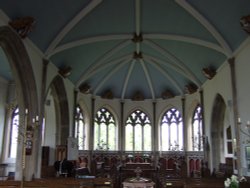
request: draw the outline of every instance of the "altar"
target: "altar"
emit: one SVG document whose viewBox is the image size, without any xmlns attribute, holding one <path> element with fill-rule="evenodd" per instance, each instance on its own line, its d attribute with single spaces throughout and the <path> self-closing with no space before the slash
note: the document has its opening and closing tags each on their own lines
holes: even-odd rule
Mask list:
<svg viewBox="0 0 250 188">
<path fill-rule="evenodd" d="M 156 179 L 156 169 L 149 163 L 127 163 L 120 169 L 121 175 L 121 179 L 124 183 L 125 179 L 127 179 L 131 177 L 135 176 L 135 170 L 139 168 L 141 170 L 140 174 L 141 176 L 149 179 L 154 180 Z"/>
<path fill-rule="evenodd" d="M 125 181 L 123 183 L 123 188 L 154 188 L 155 183 L 149 178 L 147 178 L 141 177 L 142 169 L 139 167 L 137 167 L 134 171 L 136 175 L 136 177 L 129 178 L 125 179 Z"/>
<path fill-rule="evenodd" d="M 125 182 L 127 181 L 123 182 L 123 188 L 154 188 L 155 183 L 151 181 L 152 182 Z"/>
</svg>

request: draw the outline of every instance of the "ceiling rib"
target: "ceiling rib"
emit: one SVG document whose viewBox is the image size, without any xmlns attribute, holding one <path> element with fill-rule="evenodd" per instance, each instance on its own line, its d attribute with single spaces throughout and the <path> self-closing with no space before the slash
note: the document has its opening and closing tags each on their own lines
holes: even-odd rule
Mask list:
<svg viewBox="0 0 250 188">
<path fill-rule="evenodd" d="M 47 54 L 47 57 L 50 57 L 56 54 L 65 50 L 66 50 L 79 46 L 87 44 L 95 43 L 100 42 L 102 42 L 116 40 L 130 40 L 132 38 L 131 34 L 122 34 L 118 35 L 107 35 L 91 37 L 82 39 L 75 41 L 70 42 L 59 46 L 54 49 L 50 54 Z"/>
<path fill-rule="evenodd" d="M 121 99 L 124 99 L 125 93 L 127 88 L 128 82 L 132 72 L 134 65 L 136 60 L 134 58 L 133 61 L 131 63 L 125 79 L 125 81 L 123 85 Z"/>
<path fill-rule="evenodd" d="M 216 29 L 208 20 L 204 17 L 193 7 L 186 1 L 180 0 L 175 0 L 176 2 L 177 3 L 188 12 L 204 26 L 215 38 L 219 43 L 227 52 L 227 54 L 232 54 L 232 50 L 228 44 Z"/>
<path fill-rule="evenodd" d="M 147 40 L 145 40 L 145 44 L 149 45 L 149 46 L 157 51 L 166 57 L 170 60 L 169 64 L 174 64 L 175 67 L 176 65 L 181 69 L 187 74 L 193 78 L 195 84 L 196 82 L 197 86 L 200 86 L 201 84 L 200 80 L 196 77 L 190 69 L 180 60 L 175 56 L 168 51 L 162 48 L 158 45 L 151 41 Z"/>
<path fill-rule="evenodd" d="M 133 56 L 130 54 L 125 56 L 124 56 L 114 60 L 112 60 L 109 62 L 107 62 L 103 65 L 101 65 L 95 68 L 93 71 L 89 72 L 86 73 L 86 76 L 83 77 L 81 81 L 82 81 L 81 83 L 85 81 L 90 77 L 96 74 L 102 70 L 108 67 L 116 64 L 120 62 L 128 59 L 132 59 Z"/>
<path fill-rule="evenodd" d="M 143 37 L 145 39 L 150 39 L 169 40 L 185 42 L 202 46 L 212 49 L 221 53 L 227 56 L 227 57 L 231 57 L 231 54 L 227 53 L 222 47 L 216 44 L 206 41 L 196 38 L 179 35 L 163 34 L 144 34 Z M 49 54 L 46 54 L 48 58 L 60 52 L 79 46 L 92 43 L 108 41 L 115 40 L 130 40 L 133 36 L 129 34 L 119 34 L 117 35 L 107 35 L 91 37 L 82 39 L 64 44 L 57 47 Z M 141 48 L 137 48 L 137 53 L 138 51 Z"/>
<path fill-rule="evenodd" d="M 100 65 L 109 58 L 116 53 L 127 46 L 131 43 L 131 40 L 126 40 L 124 41 L 123 41 L 117 45 L 115 46 L 107 52 L 96 61 L 88 68 L 87 73 L 92 71 L 93 70 L 98 66 Z M 86 75 L 85 71 L 80 77 L 81 78 L 77 81 L 76 86 L 77 87 L 81 84 L 82 80 L 82 78 Z"/>
<path fill-rule="evenodd" d="M 143 67 L 143 70 L 145 74 L 147 81 L 148 84 L 151 92 L 152 97 L 153 101 L 155 99 L 155 95 L 153 87 L 151 78 L 147 69 L 147 67 L 146 67 L 144 62 L 143 59 L 140 59 L 141 66 Z"/>
<path fill-rule="evenodd" d="M 189 43 L 206 47 L 212 49 L 221 53 L 227 56 L 227 57 L 231 57 L 231 54 L 228 54 L 228 52 L 224 50 L 221 46 L 217 45 L 217 44 L 206 41 L 196 38 L 179 35 L 163 34 L 144 34 L 144 39 L 153 39 L 166 40 L 170 40 L 184 42 Z"/>
<path fill-rule="evenodd" d="M 51 54 L 54 49 L 60 42 L 67 33 L 83 18 L 89 13 L 97 6 L 103 1 L 101 0 L 91 0 L 89 4 L 80 11 L 59 33 L 56 37 L 51 43 L 47 49 L 45 53 L 45 56 L 47 56 L 47 54 Z"/>
<path fill-rule="evenodd" d="M 112 69 L 112 71 L 107 74 L 106 75 L 102 80 L 97 86 L 94 91 L 93 93 L 95 96 L 98 91 L 109 78 L 117 71 L 123 66 L 130 61 L 132 60 L 130 59 L 128 59 L 123 62 L 119 64 L 115 67 Z"/>
<path fill-rule="evenodd" d="M 175 87 L 180 93 L 182 96 L 183 94 L 183 90 L 182 90 L 180 85 L 179 84 L 174 78 L 170 76 L 166 70 L 160 65 L 156 62 L 151 60 L 152 59 L 145 58 L 145 60 L 151 64 L 153 66 L 167 78 Z"/>
<path fill-rule="evenodd" d="M 188 74 L 187 74 L 177 66 L 173 65 L 175 64 L 165 62 L 165 61 L 159 59 L 151 56 L 147 55 L 144 54 L 144 57 L 152 60 L 163 65 L 163 66 L 167 66 L 166 65 L 170 67 L 172 67 L 172 69 L 181 74 L 188 79 L 193 82 L 197 84 L 198 88 L 199 86 L 200 88 L 201 84 L 197 83 L 196 79 L 191 76 Z"/>
<path fill-rule="evenodd" d="M 136 35 L 139 36 L 140 34 L 140 0 L 136 0 L 135 3 L 135 16 L 136 16 L 135 20 L 136 18 L 135 22 L 136 26 L 135 25 L 136 31 Z M 136 45 L 136 52 L 139 53 L 140 53 L 140 42 L 137 42 Z"/>
</svg>

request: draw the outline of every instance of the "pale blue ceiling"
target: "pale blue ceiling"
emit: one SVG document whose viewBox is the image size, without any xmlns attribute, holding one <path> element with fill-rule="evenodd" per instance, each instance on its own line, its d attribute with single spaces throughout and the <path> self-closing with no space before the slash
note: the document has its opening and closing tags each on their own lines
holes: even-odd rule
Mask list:
<svg viewBox="0 0 250 188">
<path fill-rule="evenodd" d="M 248 36 L 242 29 L 239 22 L 241 17 L 250 14 L 250 0 L 190 0 L 186 1 L 178 0 L 78 0 L 71 1 L 67 0 L 27 0 L 23 1 L 15 0 L 10 1 L 0 0 L 0 8 L 11 20 L 26 16 L 32 16 L 37 20 L 32 32 L 28 36 L 37 47 L 43 52 L 45 57 L 51 60 L 57 67 L 68 66 L 73 67 L 69 78 L 75 85 L 77 89 L 82 83 L 88 83 L 91 87 L 91 92 L 95 95 L 102 95 L 106 90 L 111 90 L 116 98 L 131 98 L 137 90 L 144 94 L 145 98 L 154 99 L 161 98 L 161 93 L 167 89 L 171 90 L 176 95 L 185 95 L 184 89 L 187 84 L 193 83 L 200 87 L 207 80 L 202 73 L 202 68 L 211 66 L 217 69 L 225 62 Z M 1 71 L 7 79 L 11 79 L 6 73 L 6 60 L 0 52 L 1 67 Z M 139 43 L 135 43 L 131 40 L 135 33 L 142 34 L 143 40 Z M 133 54 L 137 51 L 142 53 L 142 58 L 134 58 Z"/>
</svg>

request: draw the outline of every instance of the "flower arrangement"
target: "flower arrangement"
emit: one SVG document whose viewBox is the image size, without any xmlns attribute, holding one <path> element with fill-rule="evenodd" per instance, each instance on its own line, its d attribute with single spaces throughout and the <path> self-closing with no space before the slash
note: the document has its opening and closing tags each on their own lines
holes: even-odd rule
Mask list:
<svg viewBox="0 0 250 188">
<path fill-rule="evenodd" d="M 234 175 L 232 175 L 231 178 L 227 178 L 224 182 L 225 187 L 228 188 L 239 188 L 239 184 L 238 177 Z"/>
</svg>

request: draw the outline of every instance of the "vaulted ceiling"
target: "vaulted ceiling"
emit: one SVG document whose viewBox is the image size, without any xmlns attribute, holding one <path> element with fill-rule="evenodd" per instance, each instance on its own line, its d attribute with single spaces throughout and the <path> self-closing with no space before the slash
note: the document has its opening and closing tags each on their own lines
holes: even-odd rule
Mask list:
<svg viewBox="0 0 250 188">
<path fill-rule="evenodd" d="M 125 0 L 76 0 L 72 1 L 66 0 L 27 0 L 23 1 L 17 0 L 7 1 L 1 0 L 0 5 L 2 12 L 7 15 L 10 20 L 14 20 L 31 15 L 35 20 L 34 27 L 27 37 L 41 50 L 45 57 L 61 70 L 68 68 L 72 69 L 68 78 L 75 85 L 76 89 L 80 88 L 82 92 L 88 92 L 98 96 L 119 98 L 124 99 L 142 96 L 146 99 L 166 98 L 172 95 L 186 95 L 187 86 L 194 86 L 198 88 L 208 79 L 203 72 L 204 67 L 215 72 L 227 59 L 232 57 L 234 52 L 248 36 L 240 26 L 240 17 L 250 14 L 250 1 L 246 0 Z M 10 80 L 6 74 L 6 66 L 3 53 L 0 53 L 2 75 Z"/>
</svg>

